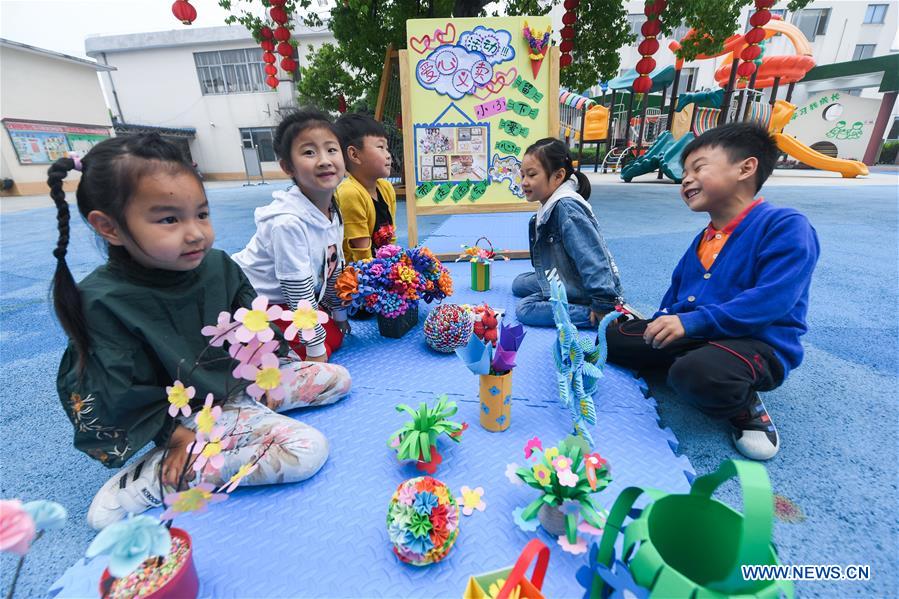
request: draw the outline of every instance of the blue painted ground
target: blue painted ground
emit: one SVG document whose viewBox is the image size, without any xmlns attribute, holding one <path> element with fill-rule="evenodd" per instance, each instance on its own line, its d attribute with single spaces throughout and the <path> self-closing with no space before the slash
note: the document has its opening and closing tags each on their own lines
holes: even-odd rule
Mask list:
<svg viewBox="0 0 899 599">
<path fill-rule="evenodd" d="M 382 519 L 391 490 L 408 472 L 391 463 L 383 441 L 403 420 L 388 407 L 399 401 L 416 402 L 438 392 L 455 392 L 466 418 L 473 420 L 475 381 L 455 360 L 424 353 L 417 341 L 376 343 L 365 322 L 340 357 L 353 371 L 357 389 L 344 404 L 300 415 L 332 437 L 333 457 L 321 474 L 308 483 L 276 489 L 245 489 L 205 516 L 185 518 L 182 523 L 197 537 L 201 573 L 216 596 L 288 596 L 460 595 L 466 575 L 511 563 L 514 549 L 528 538 L 505 520 L 510 509 L 531 497 L 524 488 L 511 487 L 502 475 L 505 463 L 518 459 L 521 441 L 533 430 L 547 437 L 563 434 L 564 416 L 552 402 L 551 382 L 539 375 L 549 356 L 540 333 L 525 340 L 534 351 L 515 375 L 516 419 L 509 432 L 493 436 L 475 427 L 461 446 L 448 448 L 440 475 L 453 487 L 484 485 L 488 509 L 463 520 L 459 544 L 444 565 L 421 572 L 394 564 L 388 557 Z M 806 516 L 803 523 L 777 525 L 774 536 L 785 563 L 871 564 L 873 577 L 869 582 L 800 583 L 801 596 L 877 597 L 896 596 L 896 527 L 897 329 L 897 211 L 895 187 L 858 187 L 843 183 L 838 187 L 778 187 L 766 191 L 770 201 L 796 207 L 809 215 L 822 241 L 822 256 L 813 286 L 806 360 L 782 388 L 765 397 L 783 437 L 784 449 L 768 466 L 775 490 L 798 504 Z M 70 447 L 71 428 L 57 402 L 52 382 L 63 343 L 58 327 L 50 320 L 45 301 L 56 229 L 52 210 L 3 215 L 0 245 L 0 338 L 2 350 L 0 433 L 9 446 L 0 464 L 0 496 L 59 500 L 71 509 L 72 521 L 65 530 L 36 544 L 20 587 L 20 596 L 39 596 L 81 554 L 92 536 L 82 521 L 87 503 L 109 472 Z M 663 293 L 673 265 L 705 219 L 684 210 L 673 185 L 595 185 L 593 203 L 621 268 L 628 300 L 649 313 Z M 674 491 L 684 479 L 652 480 L 660 459 L 675 459 L 665 445 L 643 466 L 630 463 L 647 455 L 620 439 L 617 410 L 651 431 L 655 426 L 653 402 L 632 402 L 634 381 L 614 370 L 606 381 L 624 394 L 605 396 L 596 439 L 615 467 L 616 483 L 655 484 Z M 712 470 L 723 458 L 735 456 L 722 427 L 681 404 L 662 386 L 654 387 L 664 425 L 672 427 L 698 474 Z M 230 251 L 241 247 L 252 231 L 251 208 L 265 202 L 272 187 L 211 191 L 219 247 Z M 361 374 L 374 349 L 406 344 L 408 352 L 387 351 L 429 369 L 405 375 L 394 388 Z M 554 548 L 547 585 L 552 597 L 576 595 L 569 571 L 577 561 Z M 70 256 L 76 278 L 86 275 L 101 258 L 85 229 L 79 224 Z M 512 307 L 503 288 L 525 262 L 495 266 L 497 285 L 489 300 Z M 455 232 L 444 217 L 420 220 L 422 236 Z M 349 582 L 368 577 L 394 586 L 337 584 L 328 575 L 337 565 Z M 517 238 L 522 216 L 511 215 L 506 232 L 490 227 L 490 236 Z M 464 217 L 471 230 L 457 241 L 470 243 L 485 231 L 476 217 Z M 238 569 L 256 583 L 251 587 L 218 576 Z M 345 500 L 354 485 L 366 491 L 362 503 Z M 11 561 L 3 556 L 1 586 L 8 584 Z M 721 496 L 738 504 L 737 490 L 729 486 Z M 382 536 L 360 546 L 353 534 Z M 459 274 L 457 288 L 463 291 L 466 276 Z M 673 463 L 662 468 L 674 477 Z M 251 549 L 225 552 L 238 545 Z M 474 299 L 460 292 L 458 301 Z M 664 438 L 656 428 L 655 443 Z"/>
</svg>

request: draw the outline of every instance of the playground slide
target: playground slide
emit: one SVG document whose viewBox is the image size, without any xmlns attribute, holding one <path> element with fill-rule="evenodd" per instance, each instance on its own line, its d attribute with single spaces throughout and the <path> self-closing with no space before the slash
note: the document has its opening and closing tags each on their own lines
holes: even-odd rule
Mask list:
<svg viewBox="0 0 899 599">
<path fill-rule="evenodd" d="M 684 149 L 695 137 L 692 133 L 686 133 L 674 142 L 665 152 L 661 162 L 661 167 L 663 174 L 676 183 L 680 183 L 683 178 L 683 166 L 681 161 L 681 157 Z"/>
<path fill-rule="evenodd" d="M 793 137 L 782 133 L 774 133 L 775 140 L 779 149 L 790 156 L 811 167 L 840 173 L 845 178 L 855 178 L 856 176 L 869 174 L 868 167 L 863 163 L 859 161 L 831 158 L 812 149 Z"/>
<path fill-rule="evenodd" d="M 684 148 L 694 137 L 692 133 L 687 133 L 675 141 L 669 131 L 662 133 L 645 154 L 629 163 L 622 169 L 621 176 L 625 182 L 629 182 L 636 177 L 653 172 L 660 168 L 665 176 L 678 183 L 682 180 L 683 170 L 680 158 Z"/>
</svg>

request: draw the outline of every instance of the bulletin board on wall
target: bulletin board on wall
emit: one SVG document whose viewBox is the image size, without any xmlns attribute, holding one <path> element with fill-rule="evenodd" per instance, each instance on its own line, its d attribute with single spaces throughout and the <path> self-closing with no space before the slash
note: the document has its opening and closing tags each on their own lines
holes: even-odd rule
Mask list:
<svg viewBox="0 0 899 599">
<path fill-rule="evenodd" d="M 95 145 L 110 137 L 109 130 L 104 127 L 73 125 L 35 121 L 21 121 L 4 119 L 3 124 L 10 138 L 20 164 L 24 165 L 39 164 L 50 164 L 63 157 L 67 157 L 73 154 L 84 155 Z"/>
<path fill-rule="evenodd" d="M 417 244 L 417 215 L 534 211 L 536 207 L 525 200 L 521 185 L 520 163 L 526 148 L 537 140 L 556 134 L 559 118 L 558 91 L 559 83 L 557 47 L 548 47 L 542 60 L 535 60 L 524 33 L 525 23 L 537 40 L 551 29 L 550 17 L 516 17 L 407 20 L 407 50 L 400 51 L 400 65 L 409 244 Z"/>
</svg>

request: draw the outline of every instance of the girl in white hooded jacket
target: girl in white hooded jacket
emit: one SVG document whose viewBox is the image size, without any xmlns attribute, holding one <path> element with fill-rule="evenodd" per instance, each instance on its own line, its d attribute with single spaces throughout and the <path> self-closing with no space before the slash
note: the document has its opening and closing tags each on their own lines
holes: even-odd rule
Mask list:
<svg viewBox="0 0 899 599">
<path fill-rule="evenodd" d="M 328 116 L 318 111 L 305 109 L 288 114 L 280 123 L 275 134 L 274 145 L 282 169 L 290 176 L 295 184 L 285 191 L 275 191 L 271 204 L 255 209 L 256 232 L 244 249 L 233 256 L 259 294 L 268 297 L 271 302 L 293 310 L 302 299 L 329 313 L 331 317 L 325 325 L 317 325 L 314 337 L 307 341 L 298 337 L 290 344 L 302 359 L 325 362 L 340 345 L 349 328 L 346 311 L 337 297 L 334 285 L 344 265 L 342 249 L 343 235 L 342 219 L 334 199 L 334 191 L 343 178 L 345 171 L 340 143 Z"/>
</svg>

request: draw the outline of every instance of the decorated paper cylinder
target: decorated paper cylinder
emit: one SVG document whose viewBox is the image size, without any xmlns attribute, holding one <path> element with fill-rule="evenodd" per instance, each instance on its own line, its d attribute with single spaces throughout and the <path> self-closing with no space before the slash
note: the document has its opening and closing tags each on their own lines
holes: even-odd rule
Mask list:
<svg viewBox="0 0 899 599">
<path fill-rule="evenodd" d="M 480 423 L 487 430 L 493 432 L 500 432 L 505 430 L 510 426 L 512 395 L 512 371 L 502 375 L 480 375 Z"/>
<path fill-rule="evenodd" d="M 489 263 L 473 262 L 471 264 L 471 289 L 477 291 L 486 291 L 490 289 L 490 269 L 491 265 Z"/>
</svg>

